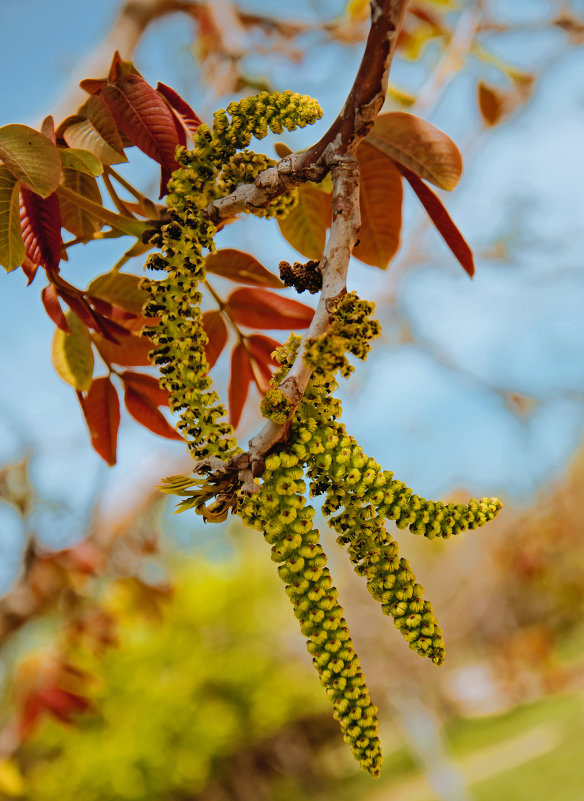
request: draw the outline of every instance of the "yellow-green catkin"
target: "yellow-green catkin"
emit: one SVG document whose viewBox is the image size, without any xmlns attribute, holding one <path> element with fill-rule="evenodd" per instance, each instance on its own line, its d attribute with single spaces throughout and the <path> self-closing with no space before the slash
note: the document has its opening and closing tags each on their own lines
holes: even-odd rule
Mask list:
<svg viewBox="0 0 584 801">
<path fill-rule="evenodd" d="M 226 409 L 213 389 L 205 354 L 207 338 L 202 325 L 200 284 L 205 278 L 205 252 L 214 250 L 215 226 L 203 216 L 203 211 L 210 201 L 230 191 L 238 174 L 245 176 L 251 167 L 251 175 L 269 162 L 265 157 L 237 151 L 248 147 L 252 137 L 261 138 L 271 129 L 276 134 L 312 123 L 322 116 L 322 110 L 312 98 L 289 92 L 264 93 L 247 98 L 215 113 L 212 127 L 201 125 L 195 134 L 193 151 L 178 147 L 176 156 L 181 168 L 173 173 L 168 185 L 167 202 L 170 220 L 151 235 L 149 241 L 162 251 L 149 256 L 146 268 L 166 272 L 163 280 L 143 282 L 150 296 L 143 312 L 153 323 L 143 331 L 152 341 L 151 361 L 161 372 L 160 385 L 170 393 L 170 410 L 181 412 L 178 426 L 194 459 L 216 456 L 226 459 L 236 452 L 237 445 L 231 425 L 220 420 L 226 415 Z M 265 213 L 277 216 L 285 213 L 293 201 L 277 199 Z"/>
<path fill-rule="evenodd" d="M 371 701 L 364 676 L 327 566 L 327 560 L 319 541 L 319 533 L 313 526 L 314 508 L 306 503 L 303 470 L 297 457 L 287 451 L 268 456 L 259 494 L 243 503 L 239 513 L 248 524 L 263 531 L 266 541 L 272 545 L 272 559 L 279 564 L 278 572 L 284 583 L 302 632 L 307 638 L 307 647 L 324 688 L 332 701 L 334 717 L 339 723 L 345 740 L 363 769 L 375 776 L 380 773 L 381 751 L 377 730 L 377 708 Z"/>
</svg>

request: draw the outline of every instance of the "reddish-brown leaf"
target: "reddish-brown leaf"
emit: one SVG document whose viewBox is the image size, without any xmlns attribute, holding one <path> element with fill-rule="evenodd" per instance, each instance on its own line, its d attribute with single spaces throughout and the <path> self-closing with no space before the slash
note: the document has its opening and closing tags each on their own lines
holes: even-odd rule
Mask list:
<svg viewBox="0 0 584 801">
<path fill-rule="evenodd" d="M 431 189 L 416 175 L 402 165 L 398 165 L 400 170 L 409 183 L 423 205 L 435 226 L 465 271 L 472 277 L 475 271 L 473 254 L 469 246 L 449 215 L 441 201 Z"/>
<path fill-rule="evenodd" d="M 266 360 L 259 360 L 252 356 L 251 356 L 250 361 L 252 369 L 253 379 L 261 394 L 264 395 L 270 387 L 270 381 L 272 377 L 272 371 Z"/>
<path fill-rule="evenodd" d="M 259 361 L 269 362 L 275 365 L 279 364 L 272 355 L 276 348 L 280 347 L 281 343 L 267 336 L 259 334 L 248 336 L 247 341 L 248 347 L 253 357 Z"/>
<path fill-rule="evenodd" d="M 41 133 L 49 139 L 52 143 L 56 145 L 56 139 L 54 121 L 52 115 L 48 115 L 43 121 L 41 125 Z"/>
<path fill-rule="evenodd" d="M 21 267 L 27 278 L 27 286 L 29 286 L 33 281 L 37 273 L 39 265 L 32 262 L 26 255 Z"/>
<path fill-rule="evenodd" d="M 98 95 L 94 95 L 89 99 L 85 108 L 87 119 L 78 119 L 72 118 L 72 123 L 66 127 L 60 126 L 58 131 L 62 131 L 63 138 L 70 147 L 88 150 L 95 155 L 105 164 L 113 164 L 127 161 L 124 151 L 123 141 L 111 112 L 103 98 Z"/>
<path fill-rule="evenodd" d="M 42 289 L 41 296 L 44 307 L 48 315 L 59 328 L 66 333 L 71 333 L 66 320 L 65 315 L 59 303 L 58 296 L 55 286 L 52 283 Z"/>
<path fill-rule="evenodd" d="M 29 259 L 35 264 L 40 264 L 50 270 L 56 270 L 61 260 L 61 222 L 59 202 L 55 192 L 44 199 L 22 185 L 20 210 L 21 216 L 21 225 L 26 254 Z"/>
<path fill-rule="evenodd" d="M 81 406 L 90 432 L 92 445 L 96 452 L 112 467 L 116 462 L 117 438 L 120 420 L 120 406 L 117 392 L 109 377 L 101 377 L 93 380 L 85 397 L 80 397 Z"/>
<path fill-rule="evenodd" d="M 213 367 L 226 344 L 228 338 L 228 334 L 223 315 L 220 311 L 208 311 L 203 314 L 203 326 L 209 340 L 205 348 L 205 355 L 210 368 Z"/>
<path fill-rule="evenodd" d="M 331 222 L 331 194 L 320 190 L 311 182 L 298 187 L 298 203 L 283 219 L 278 218 L 278 224 L 282 234 L 292 247 L 308 258 L 319 260 L 322 256 L 326 240 L 326 231 Z"/>
<path fill-rule="evenodd" d="M 229 418 L 232 425 L 236 428 L 239 423 L 245 402 L 247 398 L 250 383 L 253 377 L 253 371 L 247 350 L 242 343 L 238 343 L 234 348 L 232 352 L 231 363 L 231 372 L 228 390 L 229 406 Z"/>
<path fill-rule="evenodd" d="M 176 148 L 180 142 L 175 123 L 175 119 L 165 100 L 138 74 L 123 74 L 113 83 L 108 83 L 102 90 L 101 95 L 108 105 L 119 128 L 137 147 L 162 165 L 163 174 L 179 167 L 174 157 Z"/>
<path fill-rule="evenodd" d="M 315 310 L 293 299 L 281 296 L 263 289 L 254 289 L 242 288 L 234 291 L 227 300 L 227 308 L 234 321 L 248 327 L 263 329 L 299 329 L 309 327 Z"/>
<path fill-rule="evenodd" d="M 478 97 L 479 109 L 485 123 L 490 126 L 496 125 L 505 113 L 509 100 L 508 94 L 497 88 L 486 84 L 481 81 L 478 85 Z"/>
<path fill-rule="evenodd" d="M 160 82 L 156 86 L 156 90 L 164 97 L 177 114 L 185 128 L 191 135 L 195 133 L 202 122 L 195 112 L 185 100 L 174 90 L 170 87 Z"/>
<path fill-rule="evenodd" d="M 206 258 L 206 267 L 209 272 L 240 283 L 275 288 L 284 288 L 282 281 L 273 273 L 268 270 L 251 254 L 234 249 L 222 249 L 210 254 Z"/>
<path fill-rule="evenodd" d="M 126 366 L 149 366 L 150 362 L 147 355 L 152 348 L 151 342 L 146 337 L 131 336 L 120 339 L 117 344 L 108 340 L 97 333 L 94 337 L 94 341 L 99 351 L 105 358 L 109 362 L 117 365 Z"/>
<path fill-rule="evenodd" d="M 171 425 L 150 398 L 142 392 L 126 384 L 125 387 L 124 400 L 127 410 L 134 419 L 149 430 L 158 435 L 169 439 L 182 440 L 181 436 Z"/>
<path fill-rule="evenodd" d="M 161 388 L 157 378 L 153 376 L 141 373 L 130 371 L 125 371 L 120 375 L 125 384 L 148 398 L 157 406 L 168 406 L 169 402 L 169 394 L 167 390 Z"/>
<path fill-rule="evenodd" d="M 94 79 L 90 78 L 88 79 L 83 79 L 79 84 L 80 87 L 89 94 L 93 96 L 99 93 L 106 84 L 107 83 L 106 79 Z"/>
</svg>

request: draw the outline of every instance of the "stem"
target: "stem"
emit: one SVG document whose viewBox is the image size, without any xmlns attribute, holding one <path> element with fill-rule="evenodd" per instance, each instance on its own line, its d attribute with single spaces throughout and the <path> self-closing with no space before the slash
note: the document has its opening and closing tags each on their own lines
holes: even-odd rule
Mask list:
<svg viewBox="0 0 584 801">
<path fill-rule="evenodd" d="M 103 223 L 125 234 L 139 238 L 144 230 L 148 229 L 148 223 L 141 221 L 115 213 L 64 185 L 60 185 L 57 190 L 58 196 L 67 200 L 79 206 L 92 214 L 96 217 Z"/>
<path fill-rule="evenodd" d="M 224 314 L 239 340 L 245 347 L 245 340 L 246 338 L 237 324 L 232 318 L 227 309 L 227 305 L 219 295 L 209 283 L 206 279 L 204 284 L 219 307 L 220 312 Z"/>
<path fill-rule="evenodd" d="M 101 177 L 111 199 L 118 210 L 122 215 L 135 219 L 135 215 L 129 210 L 122 199 L 117 194 L 112 184 L 107 171 L 104 171 Z"/>
</svg>

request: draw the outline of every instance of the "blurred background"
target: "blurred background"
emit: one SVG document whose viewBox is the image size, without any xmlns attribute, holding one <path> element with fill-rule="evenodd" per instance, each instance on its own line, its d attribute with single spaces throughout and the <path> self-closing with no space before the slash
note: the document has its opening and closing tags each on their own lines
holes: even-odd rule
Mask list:
<svg viewBox="0 0 584 801">
<path fill-rule="evenodd" d="M 386 272 L 354 262 L 348 287 L 375 301 L 384 332 L 372 355 L 341 391 L 346 425 L 363 448 L 420 494 L 455 501 L 481 495 L 502 497 L 505 511 L 488 527 L 447 542 L 424 542 L 398 531 L 401 550 L 412 561 L 446 633 L 447 665 L 437 669 L 410 652 L 356 577 L 322 523 L 333 574 L 380 714 L 385 761 L 379 782 L 359 772 L 336 727 L 262 538 L 235 522 L 204 527 L 190 514 L 176 516 L 154 488 L 161 476 L 190 470 L 182 444 L 162 441 L 129 420 L 121 426 L 117 465 L 109 470 L 94 453 L 74 393 L 55 374 L 49 357 L 54 326 L 42 310 L 39 285 L 28 286 L 20 270 L 4 276 L 0 332 L 4 373 L 0 393 L 0 798 L 163 801 L 354 799 L 405 801 L 580 800 L 584 797 L 584 551 L 582 494 L 584 415 L 584 273 L 582 269 L 584 187 L 584 2 L 544 0 L 410 0 L 385 108 L 417 113 L 447 131 L 464 153 L 465 173 L 454 193 L 440 196 L 475 252 L 477 276 L 470 282 L 411 196 L 406 196 L 401 250 Z M 291 89 L 317 97 L 326 114 L 316 127 L 265 141 L 266 154 L 279 139 L 298 150 L 316 141 L 343 104 L 363 51 L 369 8 L 359 0 L 301 0 L 291 5 L 255 0 L 105 0 L 98 4 L 0 0 L 0 125 L 18 121 L 36 127 L 51 112 L 57 123 L 83 102 L 77 80 L 106 75 L 114 49 L 133 62 L 148 81 L 172 85 L 204 119 L 231 100 L 266 88 Z M 280 260 L 300 258 L 281 237 L 275 222 L 251 218 L 221 232 L 221 246 L 251 251 L 273 271 Z M 120 243 L 106 240 L 76 249 L 62 271 L 81 287 L 120 257 Z M 118 171 L 147 191 L 157 186 L 156 167 L 139 155 Z M 260 425 L 255 399 L 248 404 L 239 432 L 243 443 Z M 217 367 L 219 389 L 226 390 L 228 356 Z"/>
</svg>

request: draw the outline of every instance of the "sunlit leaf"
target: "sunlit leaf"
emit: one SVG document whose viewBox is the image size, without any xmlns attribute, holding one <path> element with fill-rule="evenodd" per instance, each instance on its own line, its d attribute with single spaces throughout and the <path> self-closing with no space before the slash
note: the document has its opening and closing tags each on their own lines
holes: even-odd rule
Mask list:
<svg viewBox="0 0 584 801">
<path fill-rule="evenodd" d="M 5 166 L 0 165 L 0 264 L 9 272 L 21 265 L 25 257 L 25 250 L 20 223 L 19 194 L 20 183 Z"/>
<path fill-rule="evenodd" d="M 357 154 L 360 172 L 360 199 L 361 227 L 359 237 L 360 243 L 353 249 L 353 255 L 362 262 L 385 269 L 399 248 L 402 216 L 403 189 L 401 176 L 394 164 L 385 154 L 364 140 L 359 147 Z"/>
<path fill-rule="evenodd" d="M 147 291 L 140 286 L 141 278 L 132 274 L 111 272 L 99 276 L 92 280 L 87 289 L 88 294 L 95 296 L 138 315 L 141 314 L 142 308 L 149 296 Z"/>
<path fill-rule="evenodd" d="M 64 129 L 62 135 L 69 147 L 83 149 L 92 153 L 104 164 L 115 164 L 128 161 L 123 151 L 123 143 L 115 121 L 105 101 L 96 94 L 90 98 L 85 108 L 87 119 L 76 122 Z"/>
<path fill-rule="evenodd" d="M 58 374 L 64 381 L 80 391 L 88 390 L 92 380 L 94 360 L 89 331 L 86 325 L 73 312 L 67 312 L 65 315 L 70 334 L 65 333 L 62 329 L 57 329 L 53 339 L 52 350 L 52 362 Z"/>
<path fill-rule="evenodd" d="M 235 249 L 222 249 L 210 254 L 206 258 L 206 267 L 209 272 L 240 283 L 275 288 L 284 288 L 284 285 L 276 275 L 268 270 L 252 255 Z"/>
<path fill-rule="evenodd" d="M 377 117 L 373 127 L 367 137 L 367 141 L 379 148 L 390 157 L 423 178 L 443 189 L 450 190 L 456 186 L 462 173 L 462 158 L 457 147 L 449 136 L 432 124 L 414 115 L 404 112 L 391 112 Z"/>
<path fill-rule="evenodd" d="M 326 229 L 330 226 L 331 216 L 331 195 L 318 189 L 311 182 L 298 187 L 298 203 L 283 219 L 277 218 L 281 233 L 291 246 L 307 258 L 319 260 L 322 256 L 326 240 Z"/>
<path fill-rule="evenodd" d="M 262 329 L 299 329 L 309 327 L 315 310 L 295 300 L 261 289 L 255 289 L 242 288 L 234 291 L 227 300 L 227 308 L 234 321 L 245 326 Z"/>
<path fill-rule="evenodd" d="M 142 425 L 154 433 L 160 436 L 171 439 L 179 440 L 183 439 L 179 433 L 175 430 L 150 398 L 142 392 L 126 384 L 125 386 L 124 399 L 125 405 L 128 411 L 133 418 Z"/>
<path fill-rule="evenodd" d="M 17 124 L 10 124 L 0 128 L 0 159 L 4 163 L 11 173 L 34 192 L 44 198 L 52 194 L 56 189 L 59 183 L 61 175 L 61 161 L 56 147 L 46 136 L 25 125 Z"/>
<path fill-rule="evenodd" d="M 254 358 L 260 361 L 268 362 L 274 365 L 279 364 L 272 354 L 281 344 L 281 343 L 270 337 L 260 334 L 249 335 L 247 339 L 248 348 Z"/>
<path fill-rule="evenodd" d="M 186 130 L 192 135 L 195 133 L 202 122 L 198 116 L 186 101 L 174 90 L 170 87 L 160 82 L 158 82 L 156 89 L 166 100 L 179 117 Z"/>
<path fill-rule="evenodd" d="M 105 460 L 108 465 L 112 466 L 116 463 L 117 437 L 120 421 L 120 406 L 117 392 L 109 377 L 101 377 L 92 381 L 87 394 L 82 400 L 81 404 L 91 437 L 91 443 L 96 452 Z"/>
<path fill-rule="evenodd" d="M 121 374 L 122 381 L 127 385 L 148 398 L 157 406 L 169 406 L 169 394 L 167 390 L 161 388 L 156 377 L 142 373 L 130 371 L 126 371 Z"/>
<path fill-rule="evenodd" d="M 60 148 L 59 153 L 63 168 L 68 168 L 79 171 L 88 175 L 95 177 L 103 173 L 103 166 L 100 160 L 91 151 L 74 148 Z"/>
<path fill-rule="evenodd" d="M 239 423 L 248 393 L 250 384 L 253 377 L 253 371 L 247 351 L 242 343 L 238 343 L 232 351 L 230 380 L 228 389 L 229 409 L 229 419 L 232 425 L 236 428 Z"/>
<path fill-rule="evenodd" d="M 150 362 L 147 355 L 152 348 L 152 344 L 147 338 L 133 335 L 119 340 L 117 344 L 108 340 L 102 336 L 95 334 L 94 339 L 95 343 L 99 351 L 109 363 L 127 367 L 149 366 Z"/>
<path fill-rule="evenodd" d="M 60 305 L 57 292 L 53 283 L 51 283 L 42 289 L 41 296 L 44 307 L 48 315 L 59 328 L 66 333 L 71 333 L 64 313 Z"/>
<path fill-rule="evenodd" d="M 423 205 L 435 226 L 461 265 L 471 278 L 474 274 L 475 268 L 472 252 L 461 233 L 452 220 L 441 201 L 430 188 L 425 185 L 416 175 L 404 167 L 399 167 Z"/>
<path fill-rule="evenodd" d="M 61 222 L 63 227 L 82 240 L 89 240 L 93 234 L 101 229 L 102 224 L 95 216 L 67 198 L 61 197 L 60 202 Z M 102 199 L 97 181 L 89 175 L 74 169 L 64 168 L 62 181 L 63 185 L 101 205 Z"/>
<path fill-rule="evenodd" d="M 21 202 L 20 209 L 22 233 L 26 254 L 33 263 L 42 265 L 49 270 L 57 270 L 61 257 L 61 221 L 59 201 L 56 192 L 44 198 L 22 186 L 20 192 Z"/>
<path fill-rule="evenodd" d="M 213 367 L 227 342 L 228 334 L 223 315 L 221 311 L 208 311 L 203 314 L 203 325 L 209 341 L 205 347 L 205 355 L 210 368 Z"/>
</svg>

